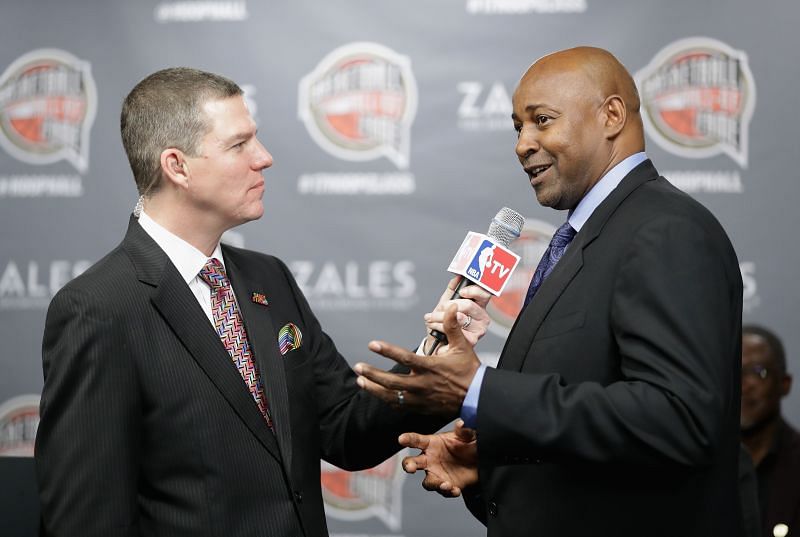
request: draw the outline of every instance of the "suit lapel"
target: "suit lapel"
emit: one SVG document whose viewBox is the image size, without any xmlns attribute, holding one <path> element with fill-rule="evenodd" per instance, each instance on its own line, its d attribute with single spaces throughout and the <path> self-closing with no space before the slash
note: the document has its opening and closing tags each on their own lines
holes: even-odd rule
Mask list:
<svg viewBox="0 0 800 537">
<path fill-rule="evenodd" d="M 540 286 L 533 300 L 520 313 L 499 360 L 498 367 L 511 370 L 521 370 L 525 358 L 539 327 L 556 301 L 570 282 L 578 273 L 583 265 L 583 258 L 582 247 L 577 243 L 581 241 L 579 232 L 551 273 Z M 517 331 L 517 337 L 511 337 Z"/>
<path fill-rule="evenodd" d="M 550 275 L 541 285 L 532 301 L 521 312 L 512 328 L 497 366 L 510 370 L 521 370 L 540 326 L 555 303 L 569 284 L 577 275 L 583 265 L 583 250 L 596 239 L 609 219 L 620 204 L 637 188 L 647 181 L 657 178 L 658 174 L 649 158 L 633 169 L 595 210 L 570 245 L 567 250 Z"/>
<path fill-rule="evenodd" d="M 275 437 L 269 430 L 259 410 L 225 348 L 200 307 L 191 291 L 166 255 L 133 218 L 123 245 L 136 267 L 138 279 L 155 287 L 151 299 L 154 305 L 201 368 L 246 425 L 270 453 L 280 460 L 280 455 Z"/>
<path fill-rule="evenodd" d="M 251 299 L 252 293 L 264 291 L 263 284 L 255 281 L 237 264 L 235 253 L 223 246 L 227 272 L 232 283 L 242 314 L 249 341 L 253 349 L 253 353 L 264 384 L 266 398 L 273 420 L 274 428 L 286 468 L 291 468 L 292 451 L 291 446 L 291 433 L 287 386 L 282 358 L 278 351 L 277 336 L 268 306 L 254 303 Z"/>
</svg>

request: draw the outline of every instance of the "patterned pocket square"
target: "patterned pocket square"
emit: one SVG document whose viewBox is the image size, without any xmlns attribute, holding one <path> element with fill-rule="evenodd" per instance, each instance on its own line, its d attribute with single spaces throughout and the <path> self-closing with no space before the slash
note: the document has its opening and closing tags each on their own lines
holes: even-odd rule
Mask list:
<svg viewBox="0 0 800 537">
<path fill-rule="evenodd" d="M 258 304 L 265 306 L 266 306 L 270 305 L 265 295 L 261 293 L 253 292 L 251 296 L 251 301 Z"/>
<path fill-rule="evenodd" d="M 292 323 L 288 323 L 282 328 L 280 330 L 278 334 L 278 342 L 281 355 L 285 355 L 291 351 L 300 348 L 302 343 L 302 334 L 297 326 Z"/>
</svg>

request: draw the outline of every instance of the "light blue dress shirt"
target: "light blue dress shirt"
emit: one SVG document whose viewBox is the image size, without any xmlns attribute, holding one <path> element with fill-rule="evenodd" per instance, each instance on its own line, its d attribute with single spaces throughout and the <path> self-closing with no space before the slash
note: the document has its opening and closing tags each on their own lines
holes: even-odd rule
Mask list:
<svg viewBox="0 0 800 537">
<path fill-rule="evenodd" d="M 619 184 L 626 175 L 637 166 L 647 159 L 645 152 L 639 152 L 628 157 L 619 163 L 597 182 L 581 200 L 574 210 L 569 214 L 568 221 L 573 229 L 579 232 L 594 211 Z M 474 376 L 462 405 L 460 416 L 467 427 L 476 428 L 477 411 L 480 389 L 487 366 L 482 364 Z"/>
</svg>

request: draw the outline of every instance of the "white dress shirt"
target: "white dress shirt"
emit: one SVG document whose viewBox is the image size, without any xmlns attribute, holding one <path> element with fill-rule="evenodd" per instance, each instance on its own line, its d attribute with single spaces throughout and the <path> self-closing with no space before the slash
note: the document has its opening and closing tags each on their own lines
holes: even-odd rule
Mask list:
<svg viewBox="0 0 800 537">
<path fill-rule="evenodd" d="M 199 275 L 200 271 L 210 258 L 190 244 L 156 222 L 142 210 L 138 221 L 142 228 L 158 245 L 166 254 L 187 284 L 213 326 L 214 325 L 211 301 L 211 288 Z M 211 258 L 216 258 L 225 266 L 224 259 L 218 242 L 213 252 Z"/>
</svg>

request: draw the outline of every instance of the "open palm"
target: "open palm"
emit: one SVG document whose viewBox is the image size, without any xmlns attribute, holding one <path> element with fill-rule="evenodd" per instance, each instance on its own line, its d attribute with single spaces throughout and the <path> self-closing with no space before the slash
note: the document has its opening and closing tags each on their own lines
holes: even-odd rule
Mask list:
<svg viewBox="0 0 800 537">
<path fill-rule="evenodd" d="M 414 473 L 419 470 L 423 470 L 427 473 L 422 485 L 425 489 L 435 491 L 446 497 L 458 497 L 463 489 L 478 482 L 477 461 L 477 444 L 475 431 L 464 427 L 462 421 L 458 420 L 454 431 L 430 435 L 422 435 L 415 433 L 404 433 L 399 440 L 401 445 L 422 450 L 419 455 L 403 458 L 403 468 L 408 473 Z"/>
</svg>

